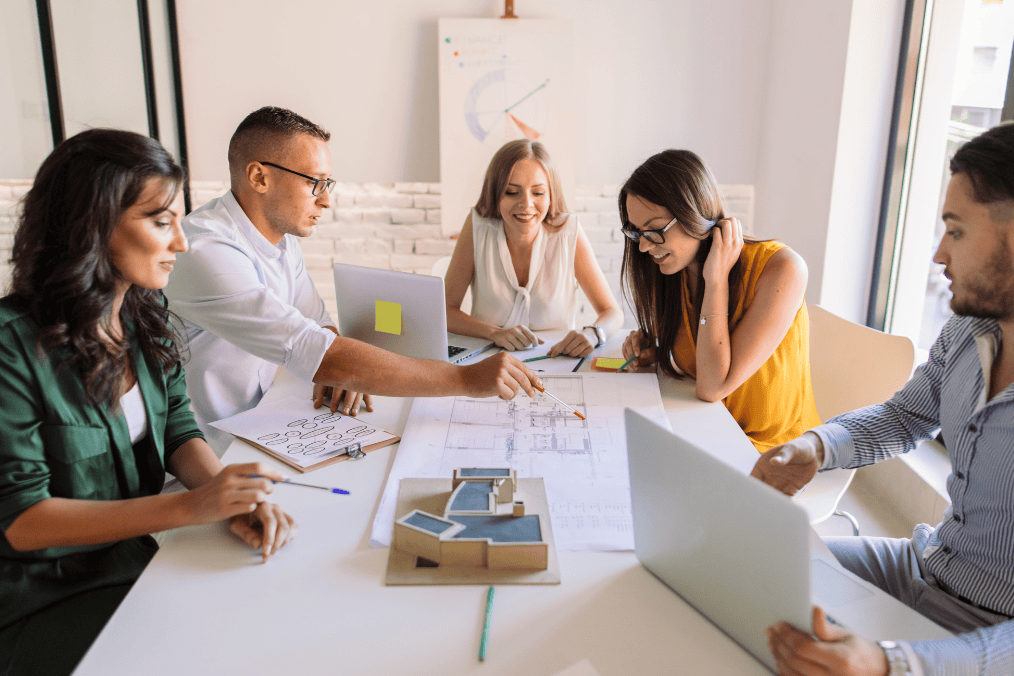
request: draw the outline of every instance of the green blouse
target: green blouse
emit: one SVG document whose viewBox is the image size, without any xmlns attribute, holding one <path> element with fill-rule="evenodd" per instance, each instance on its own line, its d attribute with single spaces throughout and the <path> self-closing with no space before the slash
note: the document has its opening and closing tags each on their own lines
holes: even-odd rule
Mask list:
<svg viewBox="0 0 1014 676">
<path fill-rule="evenodd" d="M 0 629 L 52 603 L 81 592 L 135 581 L 157 548 L 151 536 L 98 545 L 52 548 L 26 552 L 14 551 L 3 533 L 26 508 L 50 497 L 95 500 L 116 500 L 159 494 L 164 482 L 166 461 L 183 442 L 201 435 L 189 406 L 182 367 L 166 375 L 157 364 L 147 363 L 134 336 L 131 340 L 131 350 L 148 421 L 148 434 L 135 445 L 131 444 L 124 416 L 87 403 L 79 370 L 69 364 L 66 353 L 41 354 L 38 345 L 38 325 L 13 295 L 0 300 Z"/>
</svg>

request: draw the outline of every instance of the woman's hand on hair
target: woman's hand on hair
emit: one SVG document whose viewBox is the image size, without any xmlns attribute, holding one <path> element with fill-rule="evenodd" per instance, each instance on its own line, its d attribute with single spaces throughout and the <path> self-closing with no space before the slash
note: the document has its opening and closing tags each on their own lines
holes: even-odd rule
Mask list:
<svg viewBox="0 0 1014 676">
<path fill-rule="evenodd" d="M 548 356 L 555 357 L 562 354 L 573 357 L 584 357 L 588 355 L 593 351 L 595 347 L 583 332 L 572 330 L 566 334 L 562 340 L 549 349 Z"/>
<path fill-rule="evenodd" d="M 705 284 L 727 281 L 731 270 L 739 259 L 743 246 L 743 235 L 742 226 L 739 220 L 735 218 L 727 218 L 719 221 L 711 230 L 712 244 L 703 268 L 703 273 Z"/>
<path fill-rule="evenodd" d="M 518 326 L 501 328 L 494 331 L 490 337 L 497 346 L 510 351 L 514 351 L 527 349 L 543 343 L 527 326 L 519 325 Z"/>
<path fill-rule="evenodd" d="M 653 364 L 656 360 L 655 351 L 654 347 L 647 346 L 647 342 L 643 333 L 640 329 L 631 332 L 624 341 L 622 349 L 623 359 L 628 359 L 632 356 L 637 356 L 635 363 L 638 367 Z"/>
</svg>

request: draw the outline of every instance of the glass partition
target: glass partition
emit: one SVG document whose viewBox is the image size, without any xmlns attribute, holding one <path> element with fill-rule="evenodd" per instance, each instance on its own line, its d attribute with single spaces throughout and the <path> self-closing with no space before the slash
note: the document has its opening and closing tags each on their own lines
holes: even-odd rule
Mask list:
<svg viewBox="0 0 1014 676">
<path fill-rule="evenodd" d="M 149 131 L 137 5 L 123 0 L 50 0 L 51 13 L 66 137 L 92 127 L 114 127 L 148 135 Z"/>
<path fill-rule="evenodd" d="M 34 177 L 38 167 L 53 147 L 46 91 L 46 85 L 35 0 L 3 0 L 0 4 L 0 93 L 0 127 L 4 136 L 0 152 L 0 179 L 26 179 Z"/>
</svg>

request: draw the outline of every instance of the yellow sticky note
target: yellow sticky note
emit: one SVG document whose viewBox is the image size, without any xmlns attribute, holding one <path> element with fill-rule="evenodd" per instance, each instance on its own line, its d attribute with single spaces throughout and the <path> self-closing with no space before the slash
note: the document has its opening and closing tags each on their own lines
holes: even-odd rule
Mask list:
<svg viewBox="0 0 1014 676">
<path fill-rule="evenodd" d="M 375 303 L 375 330 L 379 332 L 383 332 L 396 335 L 401 335 L 402 329 L 402 322 L 401 305 L 398 303 L 376 300 Z"/>
</svg>

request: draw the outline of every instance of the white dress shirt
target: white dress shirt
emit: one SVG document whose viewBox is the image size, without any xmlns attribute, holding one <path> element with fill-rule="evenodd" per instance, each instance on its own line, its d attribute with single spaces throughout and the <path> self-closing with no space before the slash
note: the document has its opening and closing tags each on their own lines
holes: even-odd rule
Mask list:
<svg viewBox="0 0 1014 676">
<path fill-rule="evenodd" d="M 323 326 L 335 326 L 307 273 L 297 239 L 288 233 L 274 246 L 256 229 L 230 191 L 188 215 L 182 225 L 191 248 L 177 256 L 174 270 L 164 291 L 171 311 L 184 320 L 181 332 L 188 340 L 189 353 L 185 366 L 187 389 L 198 424 L 214 450 L 221 456 L 232 437 L 207 424 L 255 407 L 272 382 L 280 364 L 303 380 L 311 381 L 335 335 Z"/>
</svg>

